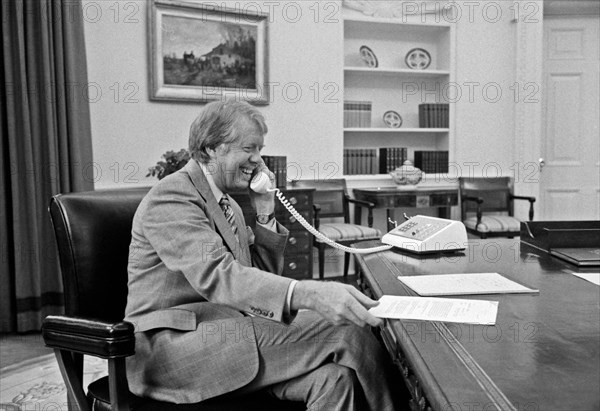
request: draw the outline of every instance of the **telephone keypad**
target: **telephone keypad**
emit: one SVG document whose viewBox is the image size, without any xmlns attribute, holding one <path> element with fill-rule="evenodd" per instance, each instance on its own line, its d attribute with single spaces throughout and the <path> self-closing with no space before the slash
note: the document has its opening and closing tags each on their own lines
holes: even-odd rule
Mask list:
<svg viewBox="0 0 600 411">
<path fill-rule="evenodd" d="M 423 241 L 434 234 L 438 232 L 451 223 L 448 221 L 438 221 L 430 219 L 421 218 L 416 216 L 405 222 L 389 233 L 391 234 L 411 238 L 418 240 Z"/>
</svg>

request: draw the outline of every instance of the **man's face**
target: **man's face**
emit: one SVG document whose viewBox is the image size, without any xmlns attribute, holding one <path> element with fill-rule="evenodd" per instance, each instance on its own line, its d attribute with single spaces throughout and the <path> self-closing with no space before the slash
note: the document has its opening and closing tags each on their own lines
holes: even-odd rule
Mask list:
<svg viewBox="0 0 600 411">
<path fill-rule="evenodd" d="M 235 190 L 244 189 L 248 188 L 254 170 L 263 162 L 260 153 L 264 145 L 264 138 L 258 126 L 252 121 L 246 118 L 240 118 L 236 123 L 237 138 L 234 143 L 229 144 L 228 148 L 222 145 L 215 149 L 209 170 L 214 171 L 213 176 L 215 183 L 219 189 L 225 193 Z"/>
</svg>

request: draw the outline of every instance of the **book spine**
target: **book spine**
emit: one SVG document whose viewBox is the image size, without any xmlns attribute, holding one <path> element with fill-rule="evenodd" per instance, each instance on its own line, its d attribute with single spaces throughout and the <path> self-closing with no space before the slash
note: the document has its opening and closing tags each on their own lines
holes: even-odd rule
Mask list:
<svg viewBox="0 0 600 411">
<path fill-rule="evenodd" d="M 348 164 L 348 149 L 344 149 L 343 152 L 343 174 L 345 175 L 349 175 Z"/>
</svg>

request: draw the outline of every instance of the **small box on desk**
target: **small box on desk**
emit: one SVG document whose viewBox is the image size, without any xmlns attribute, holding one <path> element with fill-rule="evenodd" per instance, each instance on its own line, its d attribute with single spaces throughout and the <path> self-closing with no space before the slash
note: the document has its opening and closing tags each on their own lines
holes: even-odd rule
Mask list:
<svg viewBox="0 0 600 411">
<path fill-rule="evenodd" d="M 535 221 L 521 222 L 520 236 L 520 240 L 525 243 L 548 252 L 553 248 L 570 247 L 570 248 L 597 247 L 600 242 L 600 221 L 594 220 L 588 221 Z"/>
</svg>

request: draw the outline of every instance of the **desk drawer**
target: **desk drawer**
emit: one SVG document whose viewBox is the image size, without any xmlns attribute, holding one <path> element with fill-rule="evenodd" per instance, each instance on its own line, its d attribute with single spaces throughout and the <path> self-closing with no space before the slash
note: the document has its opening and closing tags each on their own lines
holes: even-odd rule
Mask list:
<svg viewBox="0 0 600 411">
<path fill-rule="evenodd" d="M 284 190 L 283 194 L 287 200 L 292 206 L 298 210 L 306 209 L 310 209 L 312 206 L 312 192 L 285 192 Z M 287 213 L 287 212 L 283 205 L 276 199 L 276 213 L 283 212 Z"/>
<path fill-rule="evenodd" d="M 285 226 L 288 230 L 293 231 L 303 231 L 305 230 L 301 224 L 286 210 L 276 212 L 276 218 L 279 223 Z M 312 225 L 312 211 L 308 209 L 306 210 L 297 210 L 302 217 L 308 222 Z"/>
<path fill-rule="evenodd" d="M 285 252 L 285 256 L 292 256 L 305 254 L 312 251 L 312 238 L 310 234 L 306 231 L 297 231 L 295 232 L 290 232 L 287 243 Z"/>
<path fill-rule="evenodd" d="M 458 195 L 455 193 L 451 193 L 447 194 L 432 194 L 430 197 L 430 205 L 433 207 L 442 207 L 453 206 L 458 204 Z"/>
<path fill-rule="evenodd" d="M 290 257 L 286 256 L 284 262 L 283 276 L 296 279 L 306 279 L 312 277 L 312 263 L 311 259 L 307 253 L 303 255 L 296 255 Z"/>
<path fill-rule="evenodd" d="M 394 207 L 415 207 L 417 201 L 415 196 L 399 196 L 394 199 Z"/>
</svg>

